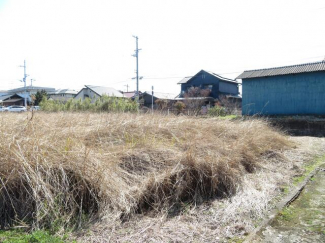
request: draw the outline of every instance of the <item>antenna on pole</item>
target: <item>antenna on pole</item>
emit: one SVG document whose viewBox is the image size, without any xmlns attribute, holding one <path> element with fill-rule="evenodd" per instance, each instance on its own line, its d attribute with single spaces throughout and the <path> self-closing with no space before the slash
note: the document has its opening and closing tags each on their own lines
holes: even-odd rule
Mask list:
<svg viewBox="0 0 325 243">
<path fill-rule="evenodd" d="M 35 79 L 30 79 L 31 83 L 31 90 L 33 87 L 33 81 L 35 81 Z"/>
<path fill-rule="evenodd" d="M 138 56 L 140 50 L 142 50 L 138 48 L 138 36 L 133 36 L 136 40 L 136 47 L 135 54 L 131 55 L 135 57 L 136 57 L 136 101 L 139 107 L 139 73 L 138 60 Z"/>
</svg>

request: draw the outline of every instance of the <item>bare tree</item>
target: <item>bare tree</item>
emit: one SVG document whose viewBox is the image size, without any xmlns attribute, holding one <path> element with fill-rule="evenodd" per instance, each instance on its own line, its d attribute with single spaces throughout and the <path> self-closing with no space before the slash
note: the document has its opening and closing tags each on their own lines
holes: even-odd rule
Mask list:
<svg viewBox="0 0 325 243">
<path fill-rule="evenodd" d="M 185 100 L 184 101 L 186 107 L 191 114 L 196 115 L 200 114 L 202 106 L 204 106 L 206 102 L 207 99 L 206 98 L 210 96 L 211 90 L 209 89 L 202 89 L 199 87 L 192 87 L 188 89 L 188 90 L 184 95 Z"/>
<path fill-rule="evenodd" d="M 217 102 L 216 101 L 216 105 L 220 106 L 224 108 L 225 108 L 227 114 L 235 114 L 233 115 L 241 114 L 241 103 L 239 102 L 235 99 L 228 98 L 228 97 L 224 95 L 220 95 Z"/>
</svg>

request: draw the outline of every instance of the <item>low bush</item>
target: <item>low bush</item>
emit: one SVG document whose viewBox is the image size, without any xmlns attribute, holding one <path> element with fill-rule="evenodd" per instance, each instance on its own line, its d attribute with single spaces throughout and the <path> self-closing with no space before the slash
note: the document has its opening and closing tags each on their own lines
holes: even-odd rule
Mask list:
<svg viewBox="0 0 325 243">
<path fill-rule="evenodd" d="M 218 105 L 215 106 L 208 109 L 208 115 L 211 116 L 226 116 L 227 114 L 227 113 L 226 109 L 220 106 L 216 106 Z"/>
<path fill-rule="evenodd" d="M 78 112 L 82 111 L 103 112 L 136 112 L 138 108 L 136 102 L 129 99 L 114 97 L 104 95 L 98 99 L 94 102 L 91 101 L 91 99 L 87 98 L 82 101 L 81 99 L 77 100 L 75 99 L 71 99 L 66 102 L 59 101 L 55 100 L 49 100 L 45 96 L 40 104 L 41 110 L 46 111 L 54 112 L 63 111 L 69 111 Z"/>
</svg>

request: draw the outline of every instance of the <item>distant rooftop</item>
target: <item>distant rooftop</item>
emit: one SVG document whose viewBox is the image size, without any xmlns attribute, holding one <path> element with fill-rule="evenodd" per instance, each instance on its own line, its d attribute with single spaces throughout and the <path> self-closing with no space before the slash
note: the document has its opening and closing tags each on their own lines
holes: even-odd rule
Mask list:
<svg viewBox="0 0 325 243">
<path fill-rule="evenodd" d="M 86 85 L 84 86 L 92 90 L 96 93 L 101 96 L 107 94 L 105 95 L 119 97 L 123 97 L 123 94 L 117 90 L 113 88 L 109 87 L 97 86 L 90 85 Z"/>
<path fill-rule="evenodd" d="M 49 94 L 74 94 L 74 95 L 78 93 L 79 92 L 74 90 L 68 89 L 59 89 L 52 92 L 49 92 Z"/>
<path fill-rule="evenodd" d="M 136 91 L 129 91 L 127 92 L 123 92 L 123 96 L 127 98 L 132 98 L 136 93 Z M 139 93 L 141 94 L 140 90 Z"/>
<path fill-rule="evenodd" d="M 2 102 L 7 99 L 12 97 L 15 96 L 22 97 L 19 99 L 10 99 L 10 101 L 15 101 L 25 98 L 25 97 L 30 101 L 31 99 L 29 94 L 18 94 L 14 93 L 16 94 L 12 94 L 2 95 L 0 97 L 0 102 Z"/>
<path fill-rule="evenodd" d="M 193 76 L 189 76 L 182 79 L 182 80 L 177 83 L 179 84 L 187 83 L 187 81 L 191 79 Z"/>
<path fill-rule="evenodd" d="M 26 88 L 25 87 L 21 87 L 13 89 L 6 91 L 9 93 L 14 93 L 21 92 L 25 91 L 25 88 L 27 91 L 34 90 L 45 90 L 47 92 L 54 92 L 55 90 L 55 88 L 49 87 L 32 86 L 26 86 Z"/>
<path fill-rule="evenodd" d="M 176 99 L 174 98 L 178 95 L 169 93 L 154 92 L 153 96 L 159 99 L 170 99 L 168 100 Z M 152 95 L 152 91 L 147 91 L 143 93 L 146 93 L 144 94 Z"/>
<path fill-rule="evenodd" d="M 209 71 L 203 70 L 201 70 L 201 71 L 196 74 L 197 75 L 192 76 L 188 76 L 184 78 L 180 81 L 179 80 L 178 84 L 182 84 L 186 83 L 191 79 L 196 76 L 201 72 L 203 71 L 204 72 L 208 73 L 213 76 L 218 78 L 219 79 L 224 81 L 229 82 L 237 83 L 236 80 L 232 80 L 232 79 L 225 78 L 215 73 Z"/>
<path fill-rule="evenodd" d="M 271 68 L 252 70 L 245 71 L 236 78 L 237 79 L 255 78 L 260 77 L 264 77 L 282 75 L 294 74 L 301 73 L 312 72 L 325 71 L 325 59 L 324 61 L 318 62 L 308 63 L 296 65 L 286 66 Z"/>
<path fill-rule="evenodd" d="M 2 101 L 7 99 L 11 97 L 13 95 L 4 95 L 0 96 L 0 102 L 2 102 Z"/>
</svg>

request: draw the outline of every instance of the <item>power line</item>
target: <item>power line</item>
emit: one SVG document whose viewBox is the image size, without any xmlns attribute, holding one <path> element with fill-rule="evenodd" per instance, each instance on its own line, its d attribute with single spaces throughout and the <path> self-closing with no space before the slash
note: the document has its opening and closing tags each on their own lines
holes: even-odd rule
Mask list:
<svg viewBox="0 0 325 243">
<path fill-rule="evenodd" d="M 129 82 L 133 79 L 132 78 L 128 78 L 127 80 L 115 82 L 116 83 L 111 83 L 111 85 L 122 83 Z"/>
<path fill-rule="evenodd" d="M 152 78 L 144 76 L 143 79 L 170 79 L 179 78 L 183 78 L 187 76 L 177 77 L 160 77 Z"/>
</svg>

